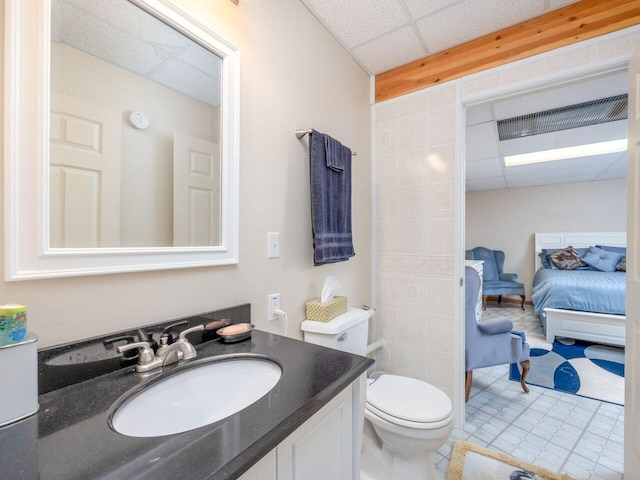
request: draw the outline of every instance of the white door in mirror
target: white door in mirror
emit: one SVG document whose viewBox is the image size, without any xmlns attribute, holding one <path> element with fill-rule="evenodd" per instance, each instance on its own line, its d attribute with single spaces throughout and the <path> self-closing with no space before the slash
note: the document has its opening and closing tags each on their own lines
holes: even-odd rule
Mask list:
<svg viewBox="0 0 640 480">
<path fill-rule="evenodd" d="M 136 128 L 142 130 L 148 128 L 149 124 L 149 120 L 147 116 L 143 112 L 135 111 L 130 114 L 129 118 L 132 125 Z"/>
</svg>

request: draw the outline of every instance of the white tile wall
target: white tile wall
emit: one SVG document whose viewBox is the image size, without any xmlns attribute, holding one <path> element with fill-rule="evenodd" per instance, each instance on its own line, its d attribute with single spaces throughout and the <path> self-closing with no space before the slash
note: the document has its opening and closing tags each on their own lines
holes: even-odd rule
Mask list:
<svg viewBox="0 0 640 480">
<path fill-rule="evenodd" d="M 376 243 L 377 337 L 386 339 L 387 347 L 376 354 L 377 368 L 431 382 L 452 395 L 453 305 L 453 168 L 455 157 L 455 86 L 445 85 L 376 106 L 376 174 L 379 178 L 376 187 L 376 208 L 377 214 Z M 429 368 L 429 364 L 437 361 L 437 367 Z M 437 322 L 439 326 L 432 326 L 430 320 Z M 436 339 L 441 334 L 445 343 Z"/>
</svg>

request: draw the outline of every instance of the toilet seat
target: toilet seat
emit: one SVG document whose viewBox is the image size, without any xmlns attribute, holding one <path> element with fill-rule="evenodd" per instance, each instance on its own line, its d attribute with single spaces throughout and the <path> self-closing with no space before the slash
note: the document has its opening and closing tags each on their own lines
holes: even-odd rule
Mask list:
<svg viewBox="0 0 640 480">
<path fill-rule="evenodd" d="M 411 378 L 396 375 L 386 374 L 381 376 L 367 386 L 366 408 L 370 413 L 396 425 L 417 429 L 433 429 L 442 427 L 451 423 L 453 418 L 451 401 L 447 395 L 439 389 L 425 382 Z"/>
</svg>

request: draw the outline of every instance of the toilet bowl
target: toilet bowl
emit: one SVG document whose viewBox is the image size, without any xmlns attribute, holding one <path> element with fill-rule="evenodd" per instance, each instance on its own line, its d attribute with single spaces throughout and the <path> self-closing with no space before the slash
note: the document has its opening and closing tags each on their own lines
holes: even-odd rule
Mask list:
<svg viewBox="0 0 640 480">
<path fill-rule="evenodd" d="M 361 480 L 434 480 L 436 476 L 431 454 L 445 443 L 453 429 L 453 414 L 452 403 L 446 394 L 434 386 L 416 379 L 386 373 L 367 381 L 366 399 L 364 403 L 364 433 L 362 439 Z M 301 326 L 305 341 L 359 355 L 367 355 L 368 320 L 373 311 L 351 308 L 347 312 L 328 322 L 304 321 Z M 359 449 L 353 454 L 359 456 Z"/>
<path fill-rule="evenodd" d="M 373 381 L 368 382 L 365 409 L 365 425 L 362 461 L 362 480 L 416 480 L 435 479 L 435 471 L 431 453 L 443 445 L 453 430 L 453 414 L 451 401 L 445 393 L 430 384 L 408 377 L 386 374 Z"/>
</svg>

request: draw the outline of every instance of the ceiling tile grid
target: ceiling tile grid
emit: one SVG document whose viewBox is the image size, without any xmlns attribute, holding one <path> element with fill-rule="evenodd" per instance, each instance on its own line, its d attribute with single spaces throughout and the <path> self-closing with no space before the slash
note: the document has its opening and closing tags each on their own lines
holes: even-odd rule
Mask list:
<svg viewBox="0 0 640 480">
<path fill-rule="evenodd" d="M 408 63 L 568 5 L 579 0 L 361 0 L 301 0 L 331 33 L 369 74 L 374 75 Z"/>
</svg>

